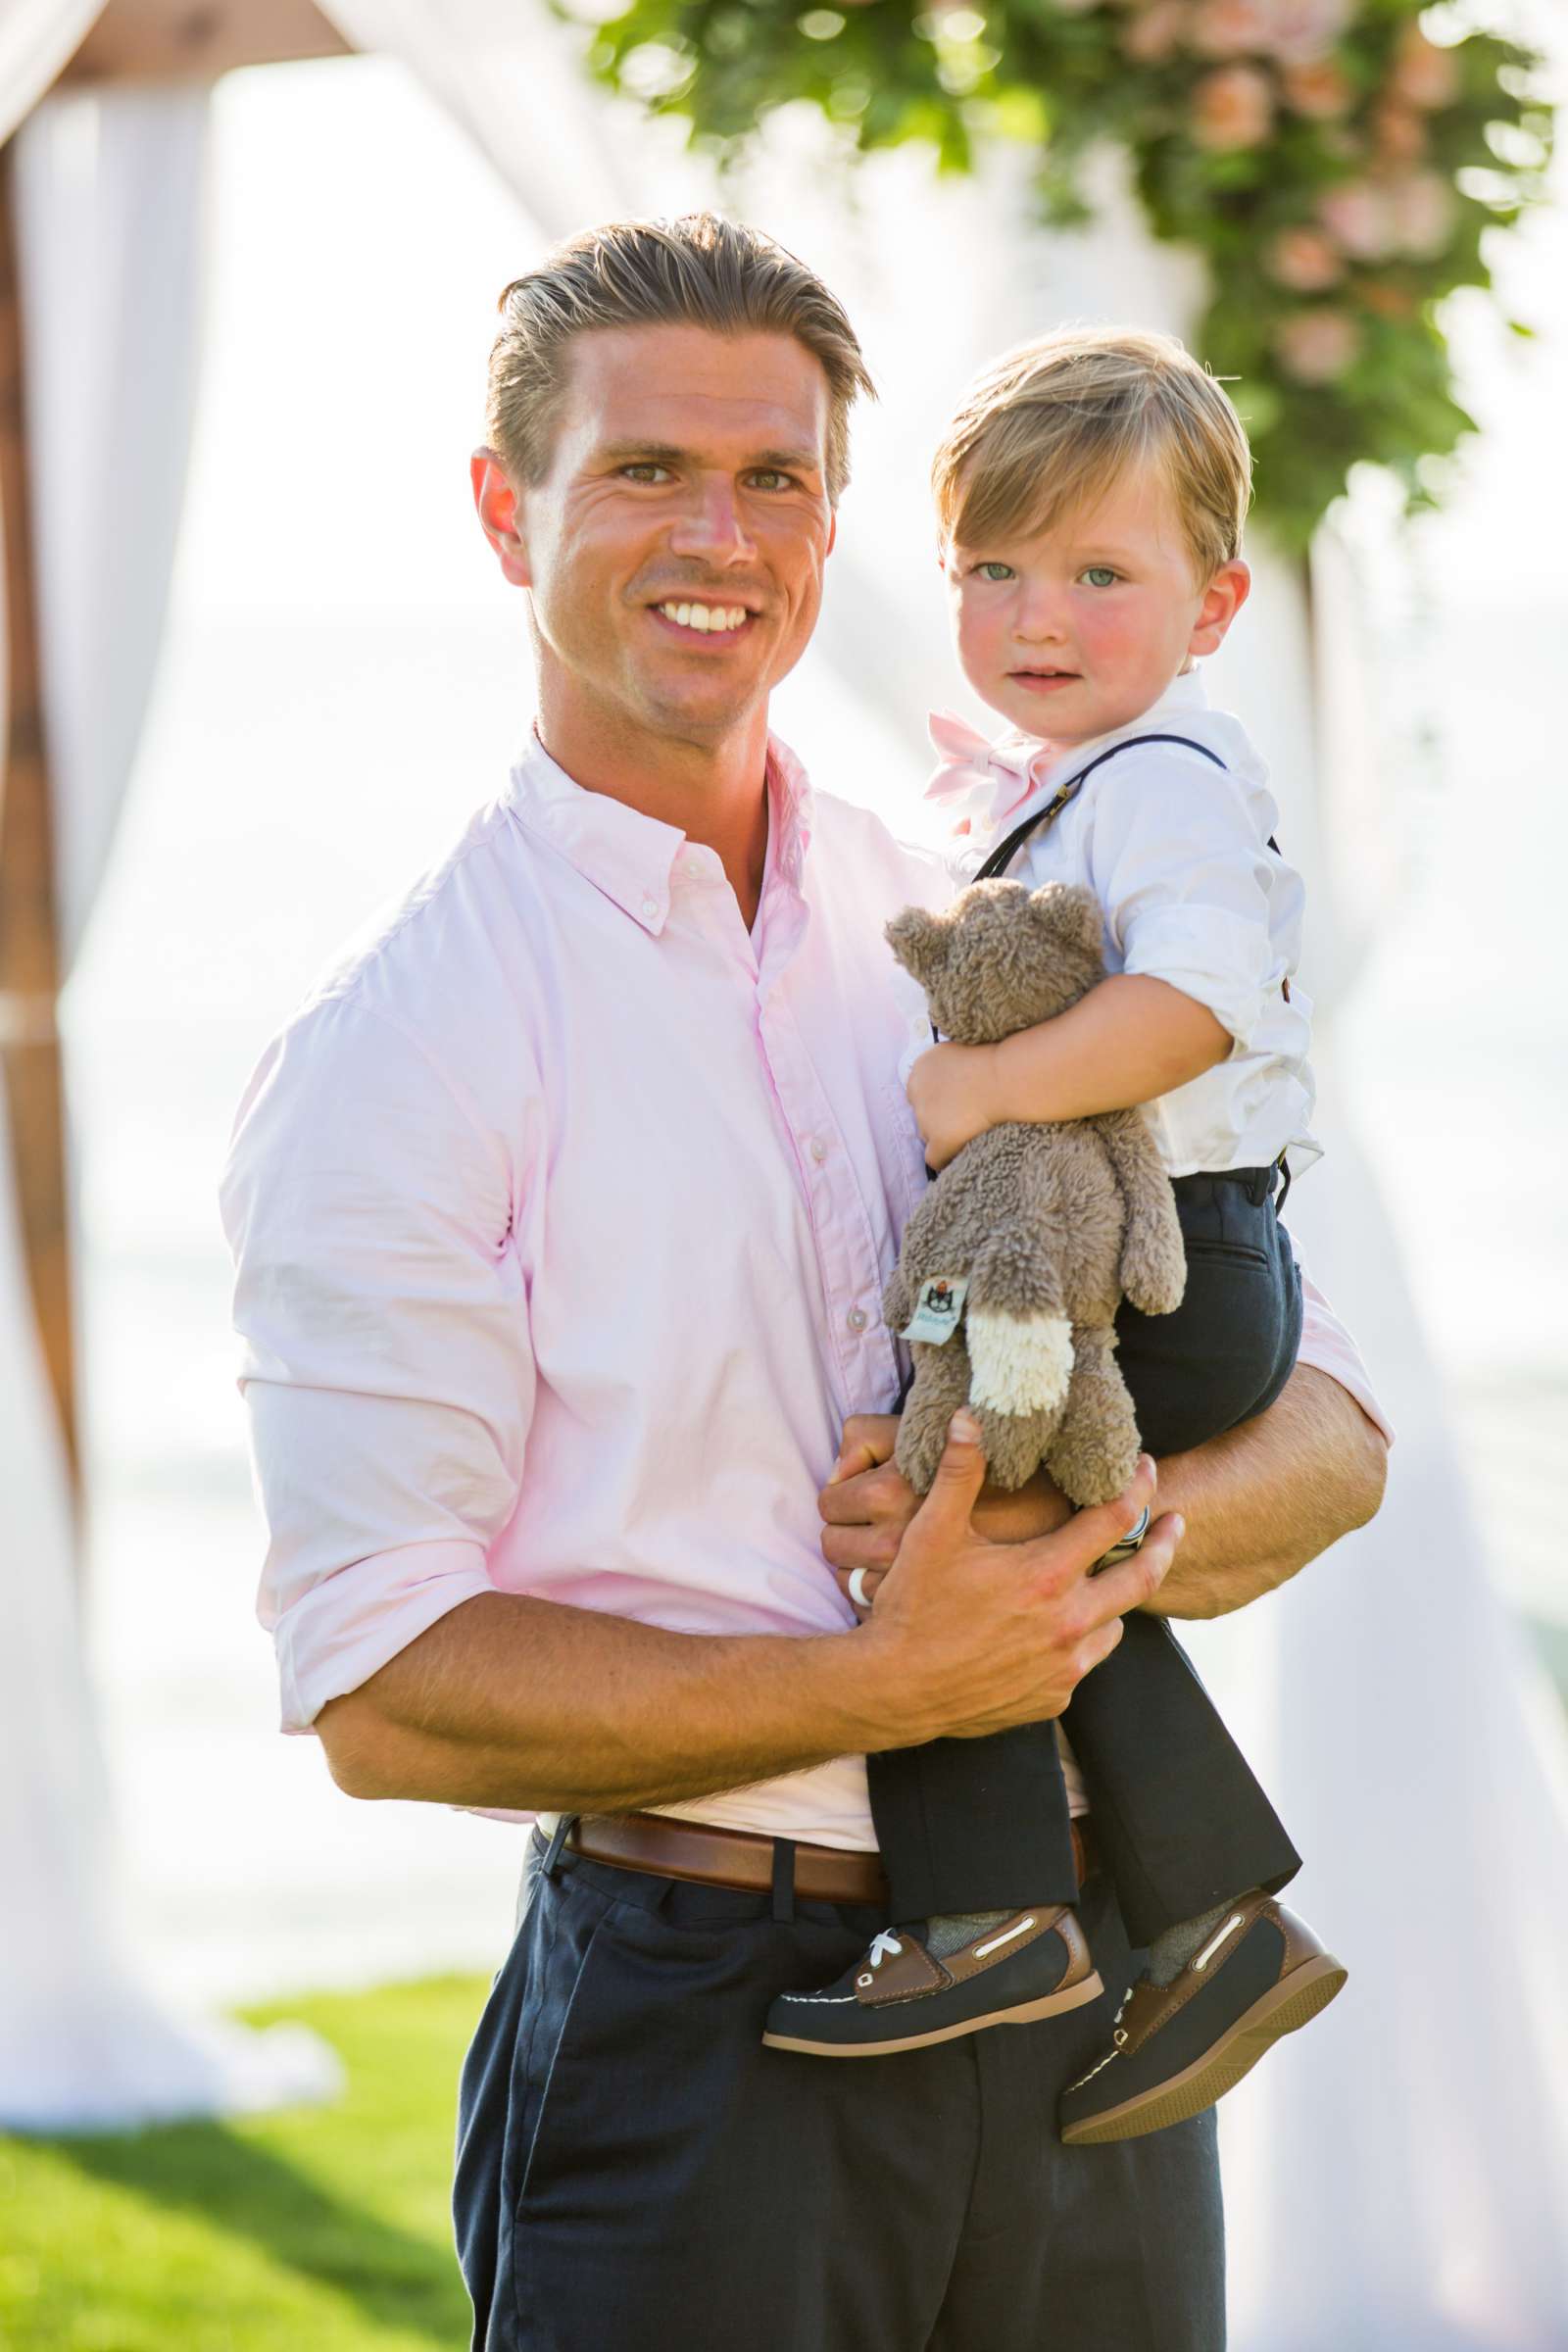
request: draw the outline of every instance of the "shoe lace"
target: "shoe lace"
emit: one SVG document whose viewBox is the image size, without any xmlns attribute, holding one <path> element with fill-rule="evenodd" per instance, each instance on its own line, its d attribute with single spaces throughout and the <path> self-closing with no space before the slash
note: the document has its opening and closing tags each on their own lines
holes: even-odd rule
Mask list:
<svg viewBox="0 0 1568 2352">
<path fill-rule="evenodd" d="M 878 1934 L 870 1944 L 867 1955 L 870 1965 L 876 1969 L 885 1958 L 898 1956 L 904 1948 L 902 1940 L 896 1934 L 886 1931 Z"/>
</svg>

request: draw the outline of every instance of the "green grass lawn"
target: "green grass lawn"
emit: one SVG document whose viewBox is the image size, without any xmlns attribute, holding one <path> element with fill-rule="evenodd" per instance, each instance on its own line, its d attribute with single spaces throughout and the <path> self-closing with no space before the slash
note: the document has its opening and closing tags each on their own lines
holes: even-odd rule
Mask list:
<svg viewBox="0 0 1568 2352">
<path fill-rule="evenodd" d="M 343 2057 L 349 2085 L 339 2104 L 230 2123 L 172 2125 L 133 2137 L 24 2140 L 0 2135 L 0 2347 L 5 2352 L 462 2352 L 468 2342 L 469 2311 L 452 2254 L 449 2203 L 457 2080 L 463 2052 L 487 1992 L 483 1981 L 464 1978 L 291 2001 L 253 2014 L 260 2024 L 284 2015 L 312 2025 Z"/>
</svg>

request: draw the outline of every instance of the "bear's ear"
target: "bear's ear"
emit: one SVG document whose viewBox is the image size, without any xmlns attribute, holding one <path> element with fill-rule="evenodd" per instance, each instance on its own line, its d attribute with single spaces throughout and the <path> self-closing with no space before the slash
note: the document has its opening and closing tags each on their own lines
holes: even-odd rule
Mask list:
<svg viewBox="0 0 1568 2352">
<path fill-rule="evenodd" d="M 923 988 L 929 989 L 947 964 L 950 948 L 950 926 L 944 917 L 914 906 L 905 909 L 887 924 L 884 934 L 898 960 Z"/>
<path fill-rule="evenodd" d="M 1029 904 L 1042 929 L 1054 940 L 1080 948 L 1098 959 L 1102 955 L 1104 934 L 1101 907 L 1093 892 L 1083 886 L 1050 883 L 1033 892 Z"/>
</svg>

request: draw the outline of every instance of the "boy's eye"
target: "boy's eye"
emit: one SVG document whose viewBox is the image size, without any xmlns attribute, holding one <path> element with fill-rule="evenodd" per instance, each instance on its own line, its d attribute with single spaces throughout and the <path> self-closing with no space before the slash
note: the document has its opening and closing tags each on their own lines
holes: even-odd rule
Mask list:
<svg viewBox="0 0 1568 2352">
<path fill-rule="evenodd" d="M 997 582 L 1008 580 L 1015 576 L 1011 566 L 999 561 L 987 560 L 977 564 L 973 568 L 978 575 L 990 581 Z"/>
<path fill-rule="evenodd" d="M 1113 568 L 1107 565 L 1093 565 L 1085 568 L 1081 576 L 1088 584 L 1095 588 L 1105 588 L 1115 583 L 1119 575 Z"/>
</svg>

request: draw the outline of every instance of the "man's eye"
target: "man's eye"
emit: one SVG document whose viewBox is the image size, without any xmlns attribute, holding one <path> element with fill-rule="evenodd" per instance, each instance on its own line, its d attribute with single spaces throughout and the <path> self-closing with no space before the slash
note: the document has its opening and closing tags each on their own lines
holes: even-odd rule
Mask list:
<svg viewBox="0 0 1568 2352">
<path fill-rule="evenodd" d="M 651 483 L 671 478 L 667 469 L 654 461 L 631 463 L 619 468 L 623 477 L 642 483 Z"/>
<path fill-rule="evenodd" d="M 754 470 L 750 476 L 751 486 L 766 490 L 778 490 L 794 487 L 794 477 L 782 470 L 771 468 L 760 468 Z"/>
<path fill-rule="evenodd" d="M 999 561 L 986 560 L 977 564 L 974 568 L 978 575 L 990 581 L 999 582 L 1009 580 L 1015 576 L 1011 567 Z"/>
<path fill-rule="evenodd" d="M 1094 565 L 1085 568 L 1081 576 L 1088 584 L 1095 588 L 1106 588 L 1114 584 L 1119 576 L 1112 567 L 1105 565 Z"/>
</svg>

